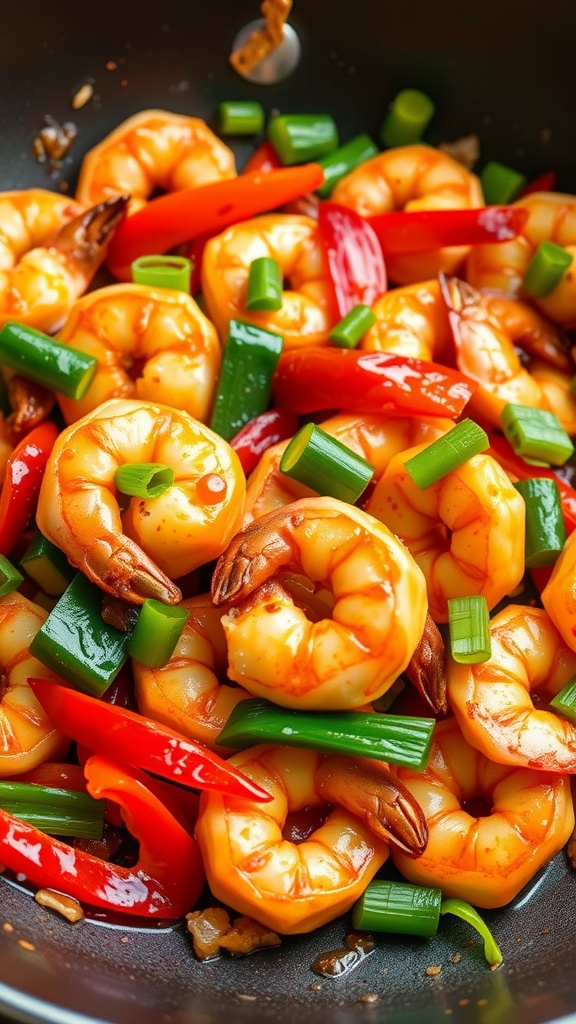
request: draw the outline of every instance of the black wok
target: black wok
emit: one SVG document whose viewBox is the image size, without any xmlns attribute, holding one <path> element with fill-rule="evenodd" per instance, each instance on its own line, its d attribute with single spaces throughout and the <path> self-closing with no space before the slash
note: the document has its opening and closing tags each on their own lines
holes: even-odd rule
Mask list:
<svg viewBox="0 0 576 1024">
<path fill-rule="evenodd" d="M 300 64 L 292 75 L 276 86 L 260 87 L 244 82 L 228 67 L 227 58 L 236 32 L 259 14 L 257 0 L 155 3 L 150 0 L 104 0 L 85 6 L 64 0 L 51 4 L 3 2 L 0 26 L 0 188 L 36 186 L 73 189 L 81 155 L 126 116 L 150 105 L 200 115 L 213 124 L 217 103 L 229 98 L 256 98 L 270 110 L 332 112 L 344 140 L 363 130 L 375 136 L 389 99 L 403 86 L 419 87 L 434 97 L 438 111 L 426 138 L 432 143 L 478 132 L 483 160 L 496 159 L 534 175 L 555 167 L 560 189 L 576 191 L 574 40 L 576 36 L 576 6 L 572 0 L 485 0 L 480 4 L 422 0 L 296 0 L 291 21 L 303 45 Z M 221 1024 L 246 1020 L 402 1024 L 420 1021 L 459 1024 L 532 1024 L 559 1019 L 576 1022 L 576 877 L 562 853 L 506 910 L 485 914 L 504 952 L 505 965 L 493 974 L 485 965 L 480 944 L 457 919 L 444 920 L 437 941 L 384 940 L 359 968 L 337 982 L 319 978 L 309 970 L 316 955 L 341 945 L 348 923 L 341 920 L 308 937 L 285 940 L 279 951 L 265 951 L 242 960 L 197 964 L 183 929 L 158 930 L 106 926 L 87 920 L 72 927 L 36 905 L 29 893 L 0 878 L 0 1008 L 9 1020 L 71 1022 L 94 1020 L 127 1024 Z M 52 179 L 33 157 L 31 144 L 46 115 L 77 123 L 78 137 L 58 176 Z M 94 97 L 81 110 L 72 111 L 70 98 L 85 81 L 93 81 Z M 238 149 L 239 167 L 252 147 L 245 142 Z M 443 968 L 434 978 L 425 973 L 434 964 Z"/>
</svg>

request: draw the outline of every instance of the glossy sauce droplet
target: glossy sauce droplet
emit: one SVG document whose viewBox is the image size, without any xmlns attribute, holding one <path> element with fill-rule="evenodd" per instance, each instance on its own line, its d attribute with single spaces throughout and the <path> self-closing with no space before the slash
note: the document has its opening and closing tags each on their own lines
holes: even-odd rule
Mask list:
<svg viewBox="0 0 576 1024">
<path fill-rule="evenodd" d="M 198 480 L 196 487 L 196 491 L 198 499 L 201 504 L 208 505 L 216 504 L 222 502 L 226 496 L 227 486 L 225 479 L 218 474 L 207 474 Z"/>
</svg>

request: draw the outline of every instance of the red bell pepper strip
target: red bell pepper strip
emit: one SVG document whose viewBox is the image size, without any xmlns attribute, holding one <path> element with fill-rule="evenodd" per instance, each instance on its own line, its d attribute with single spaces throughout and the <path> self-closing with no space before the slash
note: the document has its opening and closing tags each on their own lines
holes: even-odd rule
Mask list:
<svg viewBox="0 0 576 1024">
<path fill-rule="evenodd" d="M 494 432 L 489 432 L 490 445 L 485 454 L 491 455 L 509 475 L 517 480 L 525 480 L 536 476 L 554 479 L 558 487 L 567 537 L 576 529 L 576 490 L 552 470 L 541 466 L 532 466 L 528 464 L 514 452 L 511 446 L 503 436 Z"/>
<path fill-rule="evenodd" d="M 140 256 L 163 253 L 200 235 L 218 232 L 232 224 L 271 210 L 318 187 L 323 181 L 323 170 L 318 164 L 309 163 L 265 172 L 260 171 L 192 188 L 181 189 L 152 200 L 121 223 L 112 240 L 108 253 L 107 264 L 112 274 L 122 280 L 131 280 L 131 263 Z"/>
<path fill-rule="evenodd" d="M 10 777 L 10 780 L 30 783 L 48 787 L 62 788 L 81 792 L 86 790 L 86 780 L 82 768 L 78 765 L 65 762 L 44 762 L 29 770 Z"/>
<path fill-rule="evenodd" d="M 28 433 L 15 447 L 7 462 L 5 477 L 0 498 L 0 554 L 8 555 L 20 537 L 35 512 L 39 490 L 49 456 L 58 435 L 58 429 L 52 421 L 45 421 Z"/>
<path fill-rule="evenodd" d="M 520 198 L 531 193 L 543 191 L 555 191 L 557 179 L 557 174 L 553 169 L 540 175 L 536 178 L 530 181 L 523 187 L 518 196 Z"/>
<path fill-rule="evenodd" d="M 244 473 L 248 476 L 256 466 L 261 456 L 265 450 L 278 442 L 292 437 L 297 431 L 299 421 L 297 415 L 278 409 L 272 409 L 257 416 L 244 425 L 235 436 L 230 439 L 229 443 L 239 457 Z"/>
<path fill-rule="evenodd" d="M 289 350 L 281 355 L 273 382 L 274 403 L 290 412 L 302 414 L 328 409 L 339 409 L 370 413 L 388 413 L 394 415 L 440 416 L 454 418 L 459 416 L 476 388 L 475 384 L 456 371 L 438 364 L 381 352 L 368 352 L 311 346 L 301 349 Z"/>
<path fill-rule="evenodd" d="M 527 211 L 519 207 L 492 206 L 480 208 L 451 210 L 425 210 L 409 212 L 399 211 L 374 215 L 367 218 L 379 240 L 384 256 L 436 250 L 443 247 L 473 245 L 509 241 L 520 233 L 527 219 Z"/>
<path fill-rule="evenodd" d="M 222 792 L 231 796 L 260 801 L 270 801 L 270 794 L 209 749 L 169 728 L 128 709 L 114 705 L 45 679 L 29 678 L 28 683 L 56 727 L 69 737 L 106 757 L 117 758 L 132 766 L 144 769 L 185 786 Z"/>
<path fill-rule="evenodd" d="M 144 774 L 119 762 L 93 756 L 85 766 L 88 792 L 94 797 L 112 799 L 121 806 L 126 826 L 139 843 L 138 862 L 131 868 L 113 864 L 61 842 L 0 809 L 0 862 L 14 872 L 23 873 L 34 885 L 56 889 L 84 903 L 123 913 L 169 919 L 179 918 L 196 902 L 202 891 L 205 876 L 198 844 L 158 799 Z"/>
<path fill-rule="evenodd" d="M 248 160 L 242 171 L 243 174 L 258 172 L 268 172 L 280 168 L 282 164 L 275 150 L 269 141 L 264 141 L 257 149 Z"/>
<path fill-rule="evenodd" d="M 342 319 L 358 304 L 372 305 L 375 300 L 386 291 L 387 279 L 382 250 L 376 234 L 368 222 L 353 210 L 335 203 L 326 201 L 319 204 L 318 219 L 320 236 L 324 250 L 338 318 Z"/>
</svg>

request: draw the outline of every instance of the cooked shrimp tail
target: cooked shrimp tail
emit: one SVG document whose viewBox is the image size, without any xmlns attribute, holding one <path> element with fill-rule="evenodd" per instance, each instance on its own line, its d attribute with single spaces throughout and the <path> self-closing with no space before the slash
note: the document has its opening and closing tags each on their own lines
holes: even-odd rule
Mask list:
<svg viewBox="0 0 576 1024">
<path fill-rule="evenodd" d="M 54 239 L 54 246 L 67 257 L 68 266 L 84 276 L 95 273 L 104 260 L 110 243 L 116 230 L 126 213 L 130 196 L 122 195 L 97 204 L 60 228 Z"/>
<path fill-rule="evenodd" d="M 447 698 L 447 678 L 446 674 L 447 658 L 445 643 L 441 633 L 428 612 L 426 622 L 421 639 L 405 671 L 408 680 L 436 714 L 446 714 L 448 709 Z"/>
<path fill-rule="evenodd" d="M 228 601 L 241 600 L 248 596 L 258 586 L 281 569 L 290 565 L 294 558 L 294 547 L 290 537 L 290 530 L 302 524 L 305 518 L 304 512 L 297 512 L 287 508 L 283 517 L 276 516 L 275 529 L 266 536 L 266 543 L 262 545 L 262 520 L 256 520 L 242 532 L 234 537 L 227 549 L 225 557 L 218 562 L 212 580 L 212 598 L 216 606 Z"/>
</svg>

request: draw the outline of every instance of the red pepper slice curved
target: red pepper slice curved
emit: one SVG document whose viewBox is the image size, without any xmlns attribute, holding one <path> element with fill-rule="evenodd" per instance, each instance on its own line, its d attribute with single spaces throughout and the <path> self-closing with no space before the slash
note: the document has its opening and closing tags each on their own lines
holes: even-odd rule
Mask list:
<svg viewBox="0 0 576 1024">
<path fill-rule="evenodd" d="M 524 196 L 535 192 L 546 191 L 554 191 L 556 187 L 557 177 L 556 171 L 551 170 L 541 174 L 536 178 L 528 182 L 522 189 L 519 194 L 518 199 Z"/>
<path fill-rule="evenodd" d="M 52 421 L 45 421 L 28 433 L 15 447 L 7 462 L 5 477 L 0 498 L 0 554 L 8 555 L 20 537 L 35 512 L 39 490 L 49 456 L 58 435 L 58 429 Z"/>
<path fill-rule="evenodd" d="M 521 231 L 528 217 L 527 211 L 520 207 L 493 206 L 471 209 L 447 210 L 396 211 L 371 216 L 367 219 L 377 235 L 384 255 L 430 251 L 445 247 L 483 244 L 508 241 L 516 237 Z"/>
<path fill-rule="evenodd" d="M 28 683 L 52 721 L 64 734 L 106 757 L 117 758 L 132 766 L 144 769 L 182 785 L 198 789 L 215 790 L 229 795 L 263 802 L 271 799 L 270 794 L 209 749 L 183 736 L 171 729 L 126 708 L 110 704 L 70 688 L 45 679 L 29 678 Z"/>
<path fill-rule="evenodd" d="M 58 890 L 91 905 L 134 915 L 173 919 L 181 917 L 199 899 L 204 883 L 203 866 L 198 844 L 157 797 L 144 774 L 119 762 L 94 756 L 86 764 L 87 791 L 94 797 L 112 799 L 120 805 L 126 826 L 139 843 L 138 862 L 130 868 L 110 863 L 49 836 L 5 811 L 0 809 L 0 862 L 13 871 L 24 873 L 33 884 Z"/>
<path fill-rule="evenodd" d="M 376 234 L 366 219 L 351 209 L 332 202 L 321 202 L 318 209 L 318 224 L 333 290 L 337 315 L 341 319 L 358 304 L 370 306 L 387 289 L 387 279 L 382 250 Z"/>
<path fill-rule="evenodd" d="M 152 200 L 122 222 L 114 236 L 108 252 L 107 265 L 113 275 L 122 280 L 131 280 L 131 263 L 140 256 L 163 253 L 200 235 L 222 231 L 227 226 L 275 208 L 317 188 L 324 179 L 323 169 L 317 164 L 309 163 L 265 172 L 260 171 L 192 188 L 181 189 Z"/>
<path fill-rule="evenodd" d="M 302 414 L 328 409 L 339 409 L 370 413 L 388 413 L 392 415 L 407 415 L 456 417 L 460 415 L 476 388 L 475 384 L 456 371 L 439 364 L 382 352 L 366 352 L 311 346 L 286 352 L 281 355 L 273 382 L 273 393 L 276 404 L 290 412 Z"/>
<path fill-rule="evenodd" d="M 257 416 L 243 426 L 234 437 L 230 439 L 229 443 L 239 456 L 244 471 L 247 477 L 256 466 L 261 456 L 265 450 L 278 442 L 292 437 L 298 428 L 298 417 L 294 414 L 278 409 L 271 409 Z"/>
<path fill-rule="evenodd" d="M 503 436 L 494 432 L 489 432 L 490 446 L 485 453 L 491 455 L 509 475 L 519 480 L 525 480 L 536 476 L 550 478 L 554 480 L 558 486 L 561 505 L 567 536 L 571 534 L 576 528 L 576 490 L 573 488 L 554 471 L 545 467 L 529 465 L 513 451 L 512 447 Z"/>
<path fill-rule="evenodd" d="M 256 150 L 248 160 L 242 171 L 243 174 L 258 172 L 262 172 L 266 173 L 281 167 L 282 164 L 275 150 L 269 141 L 264 141 Z"/>
</svg>

